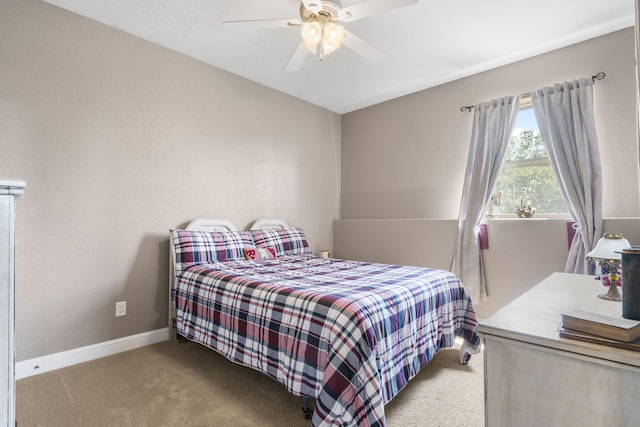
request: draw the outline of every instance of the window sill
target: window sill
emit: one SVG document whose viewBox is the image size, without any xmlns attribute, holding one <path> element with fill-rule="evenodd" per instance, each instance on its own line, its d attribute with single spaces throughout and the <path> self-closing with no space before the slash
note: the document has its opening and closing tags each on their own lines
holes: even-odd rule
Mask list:
<svg viewBox="0 0 640 427">
<path fill-rule="evenodd" d="M 535 215 L 529 218 L 521 218 L 515 215 L 495 215 L 491 217 L 487 216 L 483 217 L 483 220 L 487 221 L 504 220 L 510 221 L 515 220 L 529 221 L 534 220 L 551 220 L 570 221 L 574 221 L 573 217 L 566 215 Z"/>
</svg>

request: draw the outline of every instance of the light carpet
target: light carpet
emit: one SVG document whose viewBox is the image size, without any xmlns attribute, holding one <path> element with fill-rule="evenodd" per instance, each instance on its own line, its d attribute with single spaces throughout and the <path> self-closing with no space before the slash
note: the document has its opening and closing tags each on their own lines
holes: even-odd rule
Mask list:
<svg viewBox="0 0 640 427">
<path fill-rule="evenodd" d="M 197 344 L 168 341 L 20 380 L 16 383 L 16 419 L 19 426 L 220 426 L 308 427 L 310 422 L 303 418 L 301 398 L 290 395 L 284 387 L 257 372 L 233 363 L 216 353 Z M 421 426 L 472 427 L 484 426 L 483 353 L 472 356 L 468 365 L 458 364 L 458 352 L 456 348 L 440 351 L 431 363 L 418 374 L 385 408 L 388 427 L 417 427 Z"/>
</svg>

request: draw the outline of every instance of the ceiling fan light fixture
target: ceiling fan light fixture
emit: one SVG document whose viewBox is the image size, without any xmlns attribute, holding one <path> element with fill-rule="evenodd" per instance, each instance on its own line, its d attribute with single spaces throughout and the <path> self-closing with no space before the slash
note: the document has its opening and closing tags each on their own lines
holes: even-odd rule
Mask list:
<svg viewBox="0 0 640 427">
<path fill-rule="evenodd" d="M 323 40 L 333 46 L 336 46 L 334 50 L 338 48 L 341 44 L 345 36 L 345 30 L 343 26 L 339 25 L 334 22 L 327 22 L 323 28 Z"/>
<path fill-rule="evenodd" d="M 302 26 L 301 33 L 302 40 L 306 47 L 311 50 L 315 53 L 315 49 L 318 44 L 321 40 L 322 36 L 322 26 L 319 22 L 315 21 L 308 21 Z"/>
<path fill-rule="evenodd" d="M 329 21 L 323 25 L 322 47 L 322 51 L 321 60 L 323 55 L 327 55 L 328 56 L 340 47 L 345 35 L 344 27 L 333 22 Z"/>
<path fill-rule="evenodd" d="M 322 61 L 322 57 L 326 55 L 327 56 L 329 56 L 336 50 L 341 46 L 339 45 L 332 45 L 326 41 L 323 41 L 322 48 L 322 54 L 320 58 Z"/>
</svg>

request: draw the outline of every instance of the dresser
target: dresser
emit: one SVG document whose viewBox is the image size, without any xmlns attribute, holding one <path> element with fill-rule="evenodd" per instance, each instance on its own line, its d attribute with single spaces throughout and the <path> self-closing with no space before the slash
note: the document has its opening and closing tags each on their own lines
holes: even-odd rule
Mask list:
<svg viewBox="0 0 640 427">
<path fill-rule="evenodd" d="M 15 309 L 14 311 L 15 289 L 15 199 L 23 194 L 25 183 L 21 181 L 0 179 L 0 307 L 0 368 L 0 403 L 2 407 L 0 411 L 0 425 L 10 426 L 15 424 L 15 404 L 14 351 Z"/>
<path fill-rule="evenodd" d="M 478 330 L 484 340 L 485 404 L 486 427 L 515 426 L 598 426 L 640 426 L 640 352 L 621 349 L 559 337 L 558 331 L 561 325 L 561 313 L 576 309 L 621 317 L 621 303 L 598 299 L 597 295 L 607 290 L 593 276 L 563 273 L 554 273 L 517 299 L 480 323 Z"/>
</svg>

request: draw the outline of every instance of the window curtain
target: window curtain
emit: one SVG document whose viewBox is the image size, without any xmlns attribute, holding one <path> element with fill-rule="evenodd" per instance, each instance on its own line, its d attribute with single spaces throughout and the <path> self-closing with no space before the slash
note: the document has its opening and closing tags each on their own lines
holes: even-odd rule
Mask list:
<svg viewBox="0 0 640 427">
<path fill-rule="evenodd" d="M 482 255 L 479 242 L 479 225 L 496 182 L 516 119 L 520 100 L 520 96 L 510 96 L 475 105 L 474 116 L 470 147 L 467 163 L 452 267 L 452 271 L 458 276 L 474 301 L 485 299 L 487 295 Z"/>
<path fill-rule="evenodd" d="M 575 273 L 592 273 L 584 256 L 595 246 L 602 233 L 602 174 L 593 108 L 593 81 L 589 79 L 579 79 L 536 90 L 532 95 L 533 106 L 542 137 L 549 155 L 550 161 L 558 182 L 562 196 L 578 228 L 571 245 L 564 272 Z"/>
</svg>

